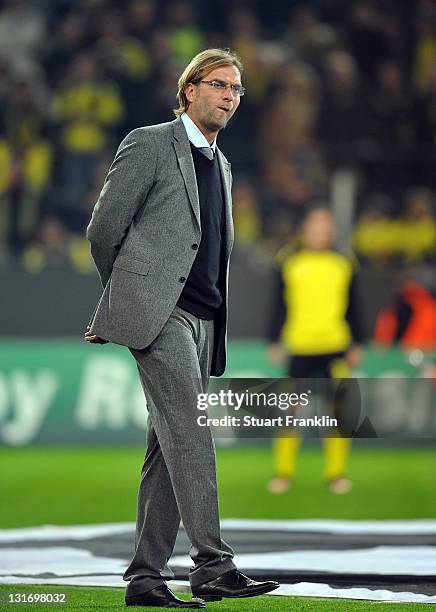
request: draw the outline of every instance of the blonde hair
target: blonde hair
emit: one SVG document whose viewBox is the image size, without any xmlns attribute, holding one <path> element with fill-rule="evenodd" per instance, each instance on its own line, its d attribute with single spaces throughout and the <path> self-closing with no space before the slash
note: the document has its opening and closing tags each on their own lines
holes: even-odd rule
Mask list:
<svg viewBox="0 0 436 612">
<path fill-rule="evenodd" d="M 185 94 L 185 90 L 188 84 L 197 82 L 215 69 L 222 66 L 236 66 L 241 74 L 243 70 L 242 62 L 238 56 L 228 48 L 224 49 L 213 48 L 207 49 L 201 52 L 194 57 L 185 69 L 178 81 L 178 86 L 177 99 L 179 103 L 179 108 L 173 110 L 177 117 L 187 110 L 189 103 Z"/>
</svg>

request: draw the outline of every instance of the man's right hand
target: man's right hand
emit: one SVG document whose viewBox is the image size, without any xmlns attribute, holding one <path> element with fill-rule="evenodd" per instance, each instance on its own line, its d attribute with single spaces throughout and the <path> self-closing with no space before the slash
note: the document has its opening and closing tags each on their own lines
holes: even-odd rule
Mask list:
<svg viewBox="0 0 436 612">
<path fill-rule="evenodd" d="M 104 339 L 92 334 L 90 330 L 90 326 L 87 326 L 84 336 L 85 341 L 91 343 L 100 344 L 104 344 L 108 343 L 108 341 Z"/>
</svg>

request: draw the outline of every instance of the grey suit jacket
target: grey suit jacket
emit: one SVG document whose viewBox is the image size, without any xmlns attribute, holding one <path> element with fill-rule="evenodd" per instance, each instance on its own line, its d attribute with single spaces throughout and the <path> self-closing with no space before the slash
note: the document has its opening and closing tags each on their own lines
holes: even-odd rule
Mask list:
<svg viewBox="0 0 436 612">
<path fill-rule="evenodd" d="M 92 332 L 109 341 L 139 350 L 151 344 L 163 328 L 178 300 L 197 253 L 191 246 L 200 243 L 201 235 L 200 207 L 194 166 L 189 141 L 182 120 L 178 119 L 167 123 L 135 129 L 122 141 L 107 176 L 87 230 L 87 237 L 91 244 L 91 251 L 104 289 L 90 322 Z M 223 302 L 217 314 L 215 325 L 215 339 L 211 375 L 220 375 L 224 372 L 226 361 L 228 270 L 229 258 L 233 243 L 233 226 L 231 208 L 231 166 L 217 147 L 217 154 L 224 186 L 226 229 L 224 240 L 224 257 L 220 279 L 220 286 Z"/>
</svg>

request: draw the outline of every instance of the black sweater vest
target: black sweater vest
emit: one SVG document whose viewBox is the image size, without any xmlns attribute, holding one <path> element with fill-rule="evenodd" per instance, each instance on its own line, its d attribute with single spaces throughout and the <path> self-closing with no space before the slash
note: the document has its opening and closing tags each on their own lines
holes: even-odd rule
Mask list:
<svg viewBox="0 0 436 612">
<path fill-rule="evenodd" d="M 212 320 L 217 309 L 221 306 L 222 298 L 218 286 L 224 225 L 224 198 L 222 182 L 217 153 L 211 161 L 191 143 L 191 147 L 198 187 L 202 235 L 197 254 L 181 295 L 177 303 L 179 307 L 202 319 Z"/>
</svg>

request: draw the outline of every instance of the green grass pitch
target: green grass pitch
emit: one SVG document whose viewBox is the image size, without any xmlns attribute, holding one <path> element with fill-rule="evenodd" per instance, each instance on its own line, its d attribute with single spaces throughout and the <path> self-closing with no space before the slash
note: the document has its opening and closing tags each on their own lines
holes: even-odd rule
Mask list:
<svg viewBox="0 0 436 612">
<path fill-rule="evenodd" d="M 56 610 L 65 610 L 83 612 L 130 610 L 141 610 L 153 612 L 157 612 L 163 609 L 156 607 L 143 607 L 125 608 L 124 603 L 124 593 L 123 589 L 68 587 L 61 586 L 57 587 L 32 586 L 18 587 L 0 586 L 0 610 L 6 612 L 30 612 L 52 612 Z M 429 611 L 429 604 L 416 604 L 412 603 L 404 604 L 397 603 L 391 604 L 366 601 L 272 596 L 262 596 L 261 597 L 233 600 L 224 600 L 207 604 L 205 609 L 211 612 L 366 612 L 404 612 Z M 66 604 L 8 604 L 9 593 L 66 593 Z M 187 594 L 177 594 L 182 598 L 189 599 Z"/>
<path fill-rule="evenodd" d="M 278 497 L 266 492 L 266 484 L 273 471 L 273 459 L 270 449 L 263 447 L 218 449 L 218 465 L 221 518 L 307 519 L 312 518 L 370 519 L 434 518 L 436 493 L 436 452 L 430 448 L 356 448 L 350 453 L 349 474 L 355 484 L 353 490 L 347 496 L 336 496 L 327 492 L 323 479 L 323 457 L 320 447 L 303 448 L 299 458 L 296 487 L 291 491 Z M 24 527 L 45 524 L 59 525 L 131 521 L 135 519 L 137 489 L 144 451 L 140 448 L 76 448 L 30 448 L 20 449 L 0 448 L 0 528 Z"/>
<path fill-rule="evenodd" d="M 274 470 L 271 451 L 265 447 L 225 448 L 217 450 L 221 517 L 287 519 L 329 518 L 348 519 L 391 519 L 434 518 L 436 493 L 436 453 L 430 448 L 403 448 L 359 447 L 352 451 L 349 464 L 349 474 L 355 484 L 351 494 L 336 497 L 327 491 L 322 477 L 323 461 L 321 448 L 311 446 L 302 450 L 298 463 L 298 475 L 295 488 L 282 496 L 274 496 L 266 492 L 266 483 Z M 130 521 L 134 521 L 138 479 L 144 451 L 140 448 L 36 448 L 20 449 L 0 448 L 0 528 L 8 528 L 50 524 L 62 525 Z M 353 612 L 370 610 L 403 611 L 428 610 L 428 604 L 388 604 L 365 601 L 265 596 L 246 600 L 225 600 L 207 605 L 207 609 L 218 612 L 257 611 Z M 53 611 L 53 604 L 6 604 L 8 593 L 32 593 L 67 592 L 68 602 L 57 607 L 78 610 L 123 610 L 123 591 L 119 589 L 14 585 L 0 587 L 0 611 L 24 610 Z"/>
</svg>

